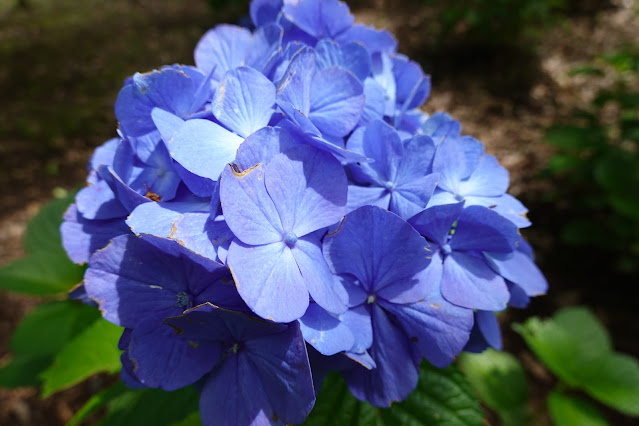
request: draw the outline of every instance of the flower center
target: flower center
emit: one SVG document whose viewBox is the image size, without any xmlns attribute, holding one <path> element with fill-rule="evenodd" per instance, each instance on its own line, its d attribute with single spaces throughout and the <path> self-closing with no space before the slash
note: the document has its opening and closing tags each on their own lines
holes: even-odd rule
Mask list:
<svg viewBox="0 0 639 426">
<path fill-rule="evenodd" d="M 376 299 L 376 296 L 373 294 L 372 294 L 368 296 L 367 299 L 366 303 L 369 304 L 375 303 Z"/>
<path fill-rule="evenodd" d="M 186 309 L 190 309 L 192 306 L 192 301 L 191 297 L 188 293 L 183 291 L 183 292 L 178 293 L 176 296 L 176 303 L 179 308 Z"/>
<path fill-rule="evenodd" d="M 392 192 L 394 189 L 395 184 L 391 181 L 387 181 L 385 182 L 384 183 L 384 188 L 390 192 Z"/>
<path fill-rule="evenodd" d="M 451 246 L 448 244 L 444 244 L 441 248 L 442 252 L 447 255 L 451 254 L 452 250 Z"/>
<path fill-rule="evenodd" d="M 289 246 L 293 246 L 298 240 L 298 238 L 296 234 L 292 232 L 287 232 L 284 237 L 284 242 Z"/>
</svg>

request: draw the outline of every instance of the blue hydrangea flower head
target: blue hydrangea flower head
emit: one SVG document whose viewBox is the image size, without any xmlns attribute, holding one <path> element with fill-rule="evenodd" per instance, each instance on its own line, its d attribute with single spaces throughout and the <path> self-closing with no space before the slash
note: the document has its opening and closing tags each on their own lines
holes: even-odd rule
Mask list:
<svg viewBox="0 0 639 426">
<path fill-rule="evenodd" d="M 194 50 L 194 65 L 171 65 L 128 77 L 116 100 L 117 137 L 97 148 L 90 162 L 87 183 L 66 212 L 61 229 L 64 247 L 74 262 L 89 264 L 84 281 L 69 296 L 99 307 L 105 319 L 125 328 L 120 341 L 123 382 L 130 386 L 173 390 L 193 385 L 199 390 L 202 424 L 257 425 L 302 423 L 313 407 L 317 390 L 328 371 L 340 371 L 354 396 L 381 408 L 405 399 L 416 386 L 422 359 L 439 368 L 450 364 L 462 350 L 477 352 L 503 344 L 495 313 L 509 306 L 523 308 L 548 285 L 518 229 L 530 225 L 524 206 L 508 193 L 509 173 L 475 138 L 462 134 L 460 123 L 443 111 L 429 115 L 420 109 L 430 94 L 431 80 L 418 63 L 397 52 L 397 42 L 390 33 L 356 23 L 347 5 L 339 0 L 253 0 L 249 9 L 255 29 L 220 24 L 203 35 Z"/>
</svg>

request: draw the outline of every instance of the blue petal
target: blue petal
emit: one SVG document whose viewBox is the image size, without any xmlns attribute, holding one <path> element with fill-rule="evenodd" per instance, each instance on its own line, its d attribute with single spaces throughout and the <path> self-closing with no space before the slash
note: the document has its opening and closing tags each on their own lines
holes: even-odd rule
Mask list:
<svg viewBox="0 0 639 426">
<path fill-rule="evenodd" d="M 429 200 L 437 185 L 439 176 L 436 174 L 430 174 L 410 182 L 396 187 L 392 194 L 390 205 L 390 211 L 407 220 L 426 208 Z"/>
<path fill-rule="evenodd" d="M 397 48 L 397 42 L 393 35 L 386 30 L 377 30 L 374 28 L 368 27 L 362 24 L 355 24 L 335 38 L 341 43 L 354 42 L 362 43 L 371 54 L 375 53 L 384 52 L 388 54 L 395 52 Z"/>
<path fill-rule="evenodd" d="M 350 133 L 359 121 L 364 107 L 365 101 L 362 85 L 353 74 L 342 68 L 336 67 L 331 67 L 319 71 L 314 75 L 310 92 L 310 109 L 308 117 L 323 134 L 336 137 L 343 137 Z"/>
<path fill-rule="evenodd" d="M 100 166 L 98 172 L 102 178 L 106 181 L 110 188 L 115 193 L 117 198 L 127 211 L 131 211 L 139 205 L 147 202 L 151 202 L 151 200 L 141 195 L 126 184 L 115 172 L 110 166 Z"/>
<path fill-rule="evenodd" d="M 500 328 L 495 313 L 489 311 L 477 310 L 475 313 L 476 324 L 487 342 L 490 346 L 498 350 L 502 350 L 502 338 Z"/>
<path fill-rule="evenodd" d="M 373 331 L 373 343 L 369 351 L 376 364 L 376 369 L 368 370 L 363 367 L 357 367 L 343 373 L 346 381 L 351 391 L 356 398 L 368 401 L 371 405 L 379 407 L 388 407 L 394 402 L 402 401 L 417 385 L 419 371 L 417 363 L 413 359 L 407 341 L 407 337 L 404 332 L 392 323 L 385 312 L 379 306 L 373 305 L 371 312 Z"/>
<path fill-rule="evenodd" d="M 376 186 L 363 187 L 363 186 L 349 185 L 348 189 L 347 210 L 348 213 L 366 205 L 373 205 L 387 210 L 389 208 L 391 195 L 385 188 Z"/>
<path fill-rule="evenodd" d="M 168 143 L 182 126 L 184 124 L 185 120 L 171 113 L 157 107 L 152 110 L 151 115 L 153 121 L 165 143 Z"/>
<path fill-rule="evenodd" d="M 85 219 L 94 220 L 105 220 L 109 219 L 122 218 L 127 215 L 128 211 L 116 197 L 106 181 L 101 179 L 95 183 L 81 189 L 76 196 L 76 205 L 78 210 Z"/>
<path fill-rule="evenodd" d="M 315 47 L 317 66 L 321 69 L 333 66 L 340 66 L 350 71 L 362 82 L 370 73 L 370 57 L 365 47 L 359 43 L 351 43 L 341 46 L 333 41 L 325 39 L 319 41 Z"/>
<path fill-rule="evenodd" d="M 176 333 L 174 329 L 161 323 L 163 317 L 150 317 L 138 324 L 133 330 L 129 347 L 129 358 L 134 364 L 135 377 L 146 386 L 170 391 L 175 390 L 194 383 L 211 370 L 218 360 L 221 354 L 221 347 L 220 343 L 201 340 L 186 339 Z"/>
<path fill-rule="evenodd" d="M 465 161 L 459 161 L 465 157 L 464 149 L 455 139 L 445 139 L 437 148 L 433 162 L 433 172 L 440 173 L 440 178 L 439 187 L 446 191 L 450 192 L 456 195 L 459 193 L 459 184 L 466 176 L 470 174 Z"/>
<path fill-rule="evenodd" d="M 397 83 L 396 100 L 398 104 L 404 104 L 406 111 L 420 106 L 424 103 L 430 92 L 430 78 L 424 74 L 419 64 L 410 60 L 403 55 L 395 55 L 393 58 L 393 72 Z"/>
<path fill-rule="evenodd" d="M 398 168 L 404 153 L 404 148 L 399 136 L 395 130 L 381 120 L 373 120 L 363 133 L 359 130 L 352 135 L 348 142 L 348 148 L 374 160 L 372 163 L 363 163 L 359 165 L 350 166 L 356 178 L 361 181 L 375 184 L 382 187 L 389 183 L 394 184 L 397 178 Z"/>
<path fill-rule="evenodd" d="M 231 166 L 227 167 L 222 174 L 220 188 L 220 197 L 225 219 L 229 227 L 238 238 L 246 244 L 268 244 L 282 240 L 285 232 L 275 206 L 265 187 L 265 174 L 262 166 L 258 165 L 241 173 L 234 171 Z"/>
<path fill-rule="evenodd" d="M 509 182 L 509 178 L 508 171 L 498 163 L 497 159 L 493 156 L 484 154 L 480 159 L 476 169 L 472 173 L 468 179 L 459 184 L 459 195 L 471 195 L 487 197 L 494 197 L 503 195 L 507 190 Z"/>
<path fill-rule="evenodd" d="M 487 258 L 492 269 L 507 280 L 512 282 L 525 291 L 526 295 L 531 296 L 541 295 L 546 293 L 548 286 L 547 280 L 531 258 L 527 255 L 519 251 L 516 251 L 511 254 L 495 253 L 484 253 L 484 256 Z"/>
<path fill-rule="evenodd" d="M 439 205 L 428 208 L 410 218 L 409 223 L 422 235 L 441 246 L 446 244 L 453 224 L 459 217 L 465 204 L 463 203 Z"/>
<path fill-rule="evenodd" d="M 283 0 L 253 0 L 250 5 L 250 15 L 253 23 L 257 28 L 267 24 L 275 21 L 283 4 Z"/>
<path fill-rule="evenodd" d="M 241 424 L 266 425 L 280 421 L 288 423 L 302 423 L 311 410 L 315 399 L 311 375 L 306 352 L 299 327 L 291 325 L 285 333 L 271 335 L 241 343 L 237 353 L 229 355 L 219 366 L 214 369 L 202 390 L 200 401 L 200 408 L 203 419 L 211 419 L 204 425 L 234 425 Z"/>
<path fill-rule="evenodd" d="M 273 23 L 265 26 L 259 27 L 255 30 L 250 48 L 247 53 L 245 64 L 246 65 L 263 73 L 268 76 L 278 56 L 281 55 L 281 44 L 284 31 L 279 25 Z"/>
<path fill-rule="evenodd" d="M 311 107 L 311 86 L 313 78 L 316 73 L 315 55 L 312 49 L 306 48 L 297 53 L 292 59 L 283 77 L 277 84 L 277 101 L 279 106 L 283 101 L 289 104 L 306 116 L 310 113 Z"/>
<path fill-rule="evenodd" d="M 60 230 L 62 237 L 62 244 L 68 256 L 74 263 L 81 264 L 87 263 L 91 255 L 96 251 L 106 246 L 110 239 L 119 235 L 126 234 L 130 232 L 122 217 L 109 220 L 87 220 L 78 212 L 75 204 L 71 204 L 64 215 L 64 221 L 61 226 Z"/>
<path fill-rule="evenodd" d="M 154 71 L 144 74 L 136 73 L 129 84 L 125 85 L 119 94 L 115 104 L 115 112 L 121 128 L 126 135 L 135 136 L 142 136 L 156 129 L 151 118 L 151 112 L 154 107 L 159 107 L 183 117 L 189 114 L 195 88 L 192 80 L 186 73 L 170 68 L 166 68 L 161 71 Z"/>
<path fill-rule="evenodd" d="M 200 119 L 193 119 L 185 122 L 167 144 L 171 156 L 186 169 L 196 175 L 216 181 L 227 164 L 234 161 L 237 149 L 244 140 L 211 121 Z"/>
<path fill-rule="evenodd" d="M 515 244 L 521 238 L 515 225 L 497 213 L 487 208 L 480 206 L 470 206 L 463 209 L 459 217 L 455 233 L 450 242 L 450 246 L 453 250 L 460 251 L 470 251 L 474 250 L 501 253 L 509 253 L 515 250 Z"/>
<path fill-rule="evenodd" d="M 188 202 L 182 203 L 146 203 L 139 206 L 131 212 L 130 216 L 126 219 L 127 224 L 135 234 L 149 234 L 165 238 L 170 238 L 174 232 L 174 224 L 185 212 L 204 212 L 208 210 L 208 203 L 203 202 L 192 203 Z"/>
<path fill-rule="evenodd" d="M 278 154 L 300 143 L 290 135 L 286 130 L 276 127 L 265 127 L 250 135 L 240 146 L 238 150 L 235 162 L 242 171 L 250 168 L 259 163 L 261 163 L 265 166 Z"/>
<path fill-rule="evenodd" d="M 265 169 L 265 181 L 268 192 L 279 214 L 284 232 L 294 232 L 299 238 L 312 232 L 340 221 L 345 213 L 347 194 L 347 179 L 342 166 L 335 158 L 325 152 L 306 146 L 292 147 L 284 153 L 274 157 Z"/>
<path fill-rule="evenodd" d="M 498 197 L 478 197 L 470 196 L 465 198 L 467 205 L 482 205 L 490 208 L 512 222 L 519 228 L 524 228 L 529 226 L 532 224 L 526 215 L 529 210 L 518 200 L 510 194 L 504 194 Z"/>
<path fill-rule="evenodd" d="M 251 45 L 252 36 L 250 31 L 242 27 L 231 25 L 222 24 L 208 31 L 200 40 L 196 46 L 194 53 L 195 62 L 198 68 L 207 74 L 214 70 L 215 79 L 219 81 L 226 72 L 238 66 L 242 65 L 244 60 Z"/>
<path fill-rule="evenodd" d="M 530 302 L 530 298 L 525 292 L 522 288 L 511 282 L 506 281 L 509 289 L 510 294 L 510 298 L 508 302 L 509 306 L 522 309 L 527 307 Z"/>
<path fill-rule="evenodd" d="M 305 284 L 311 296 L 316 303 L 324 309 L 333 314 L 339 314 L 345 312 L 347 309 L 345 302 L 348 297 L 343 287 L 334 285 L 333 277 L 323 257 L 321 249 L 319 239 L 312 236 L 299 239 L 291 249 L 291 252 L 296 262 Z"/>
<path fill-rule="evenodd" d="M 249 67 L 238 67 L 226 73 L 217 90 L 212 105 L 213 114 L 220 122 L 239 135 L 245 138 L 257 130 L 268 125 L 275 102 L 275 86 L 261 73 Z"/>
<path fill-rule="evenodd" d="M 444 259 L 444 268 L 441 285 L 441 291 L 444 298 L 453 304 L 467 308 L 494 311 L 499 311 L 505 309 L 509 296 L 507 287 L 503 279 L 492 271 L 481 258 L 458 252 L 454 252 Z"/>
<path fill-rule="evenodd" d="M 453 119 L 450 115 L 444 112 L 436 112 L 429 117 L 423 125 L 422 130 L 423 134 L 427 135 L 432 137 L 436 144 L 440 144 L 445 138 L 459 138 L 461 131 L 461 126 L 458 121 Z"/>
<path fill-rule="evenodd" d="M 338 318 L 330 314 L 315 303 L 311 303 L 303 317 L 299 321 L 301 330 L 305 340 L 318 351 L 324 355 L 328 356 L 333 355 L 339 352 L 350 350 L 355 344 L 355 338 L 350 328 Z"/>
<path fill-rule="evenodd" d="M 433 141 L 430 137 L 422 135 L 417 135 L 404 143 L 404 151 L 400 166 L 399 165 L 396 181 L 398 186 L 408 183 L 421 178 L 431 173 L 432 163 L 435 151 L 435 145 Z"/>
<path fill-rule="evenodd" d="M 363 88 L 366 101 L 362 113 L 359 125 L 366 125 L 375 119 L 382 119 L 384 115 L 386 102 L 386 94 L 384 88 L 372 78 L 369 77 L 364 80 Z"/>
<path fill-rule="evenodd" d="M 335 233 L 327 235 L 324 240 L 324 255 L 333 272 L 339 274 L 350 274 L 356 277 L 370 294 L 378 291 L 385 287 L 407 280 L 411 281 L 414 275 L 425 268 L 430 261 L 429 245 L 411 226 L 396 215 L 376 207 L 365 206 L 350 213 L 346 216 L 341 226 Z"/>
<path fill-rule="evenodd" d="M 96 148 L 90 159 L 90 170 L 96 170 L 102 165 L 108 165 L 112 166 L 114 157 L 119 144 L 120 144 L 121 140 L 120 138 L 112 138 L 104 143 L 100 146 Z"/>
<path fill-rule="evenodd" d="M 282 10 L 287 19 L 288 19 L 307 33 L 319 39 L 324 38 L 333 38 L 350 28 L 354 21 L 354 17 L 350 13 L 347 5 L 337 0 L 307 0 L 303 1 L 290 3 L 285 4 Z"/>
<path fill-rule="evenodd" d="M 411 343 L 418 349 L 418 353 L 423 356 L 432 364 L 439 368 L 443 368 L 452 362 L 457 355 L 461 352 L 469 338 L 470 332 L 473 326 L 473 311 L 453 305 L 441 297 L 439 286 L 433 286 L 430 294 L 426 296 L 425 300 L 411 304 L 395 304 L 382 301 L 381 305 L 388 311 L 395 315 L 401 326 L 410 339 Z"/>
<path fill-rule="evenodd" d="M 105 319 L 122 326 L 133 328 L 146 317 L 160 315 L 169 316 L 179 314 L 182 310 L 176 303 L 176 294 L 187 289 L 187 284 L 180 275 L 182 267 L 177 267 L 175 259 L 132 236 L 122 236 L 112 239 L 107 247 L 92 256 L 85 277 L 85 286 L 89 297 L 98 303 Z"/>
<path fill-rule="evenodd" d="M 278 322 L 288 322 L 293 321 L 303 316 L 309 304 L 309 294 L 304 281 L 290 249 L 282 242 L 257 246 L 247 246 L 237 241 L 232 241 L 227 257 L 227 263 L 233 274 L 238 291 L 245 302 L 255 313 L 263 318 Z"/>
<path fill-rule="evenodd" d="M 287 111 L 288 120 L 283 120 L 277 125 L 285 130 L 299 143 L 309 145 L 330 153 L 342 163 L 344 164 L 356 162 L 367 162 L 368 160 L 360 154 L 350 151 L 335 143 L 331 142 L 320 136 L 319 132 L 315 126 L 302 114 L 296 110 L 294 111 L 295 119 L 291 121 Z M 280 107 L 284 106 L 281 103 Z"/>
</svg>

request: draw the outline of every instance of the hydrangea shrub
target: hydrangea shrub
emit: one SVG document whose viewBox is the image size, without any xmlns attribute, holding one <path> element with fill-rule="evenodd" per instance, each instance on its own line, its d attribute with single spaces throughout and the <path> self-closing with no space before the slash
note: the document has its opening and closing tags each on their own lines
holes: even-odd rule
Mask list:
<svg viewBox="0 0 639 426">
<path fill-rule="evenodd" d="M 97 148 L 90 162 L 87 183 L 65 214 L 61 230 L 65 249 L 74 263 L 89 263 L 83 283 L 71 296 L 98 305 L 105 319 L 125 328 L 120 341 L 123 380 L 128 386 L 174 390 L 195 384 L 200 393 L 200 411 L 205 425 L 302 423 L 312 409 L 323 378 L 331 371 L 340 371 L 354 397 L 381 408 L 406 398 L 417 385 L 422 359 L 439 368 L 449 365 L 461 351 L 479 352 L 488 347 L 501 348 L 501 337 L 495 313 L 509 306 L 524 308 L 531 297 L 545 292 L 547 285 L 518 229 L 530 226 L 524 205 L 507 193 L 509 174 L 476 138 L 461 134 L 460 124 L 443 111 L 429 116 L 420 109 L 430 93 L 430 79 L 416 62 L 397 52 L 397 43 L 390 33 L 355 23 L 346 5 L 336 0 L 253 0 L 250 10 L 254 29 L 222 24 L 206 33 L 194 49 L 195 66 L 172 65 L 127 79 L 115 103 L 119 135 Z"/>
</svg>

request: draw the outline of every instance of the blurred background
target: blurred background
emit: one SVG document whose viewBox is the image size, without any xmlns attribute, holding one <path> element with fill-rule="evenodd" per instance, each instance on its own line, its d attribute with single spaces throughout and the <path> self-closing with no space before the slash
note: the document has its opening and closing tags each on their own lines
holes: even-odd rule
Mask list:
<svg viewBox="0 0 639 426">
<path fill-rule="evenodd" d="M 357 21 L 392 31 L 399 40 L 399 51 L 419 62 L 432 77 L 432 95 L 423 108 L 428 113 L 445 110 L 462 123 L 462 132 L 479 138 L 511 173 L 510 192 L 528 206 L 533 227 L 522 231 L 536 249 L 537 261 L 550 283 L 549 295 L 535 299 L 526 311 L 508 311 L 502 316 L 506 350 L 517 355 L 527 368 L 533 403 L 543 404 L 544 393 L 554 385 L 553 378 L 529 353 L 522 340 L 508 325 L 533 315 L 548 316 L 562 306 L 588 305 L 611 333 L 615 349 L 639 357 L 638 287 L 639 283 L 639 3 L 635 0 L 359 0 L 348 2 Z M 172 1 L 166 0 L 0 0 L 0 266 L 24 255 L 21 239 L 27 224 L 43 203 L 83 186 L 87 163 L 94 148 L 117 134 L 113 106 L 125 77 L 172 63 L 193 64 L 192 52 L 201 34 L 218 23 L 246 23 L 249 1 L 213 0 Z M 36 388 L 0 389 L 0 425 L 63 425 L 91 394 L 113 378 L 100 376 L 41 401 Z M 10 355 L 8 344 L 11 334 L 23 316 L 42 300 L 0 291 L 0 366 Z M 631 424 L 630 419 L 601 406 L 613 424 Z"/>
</svg>

